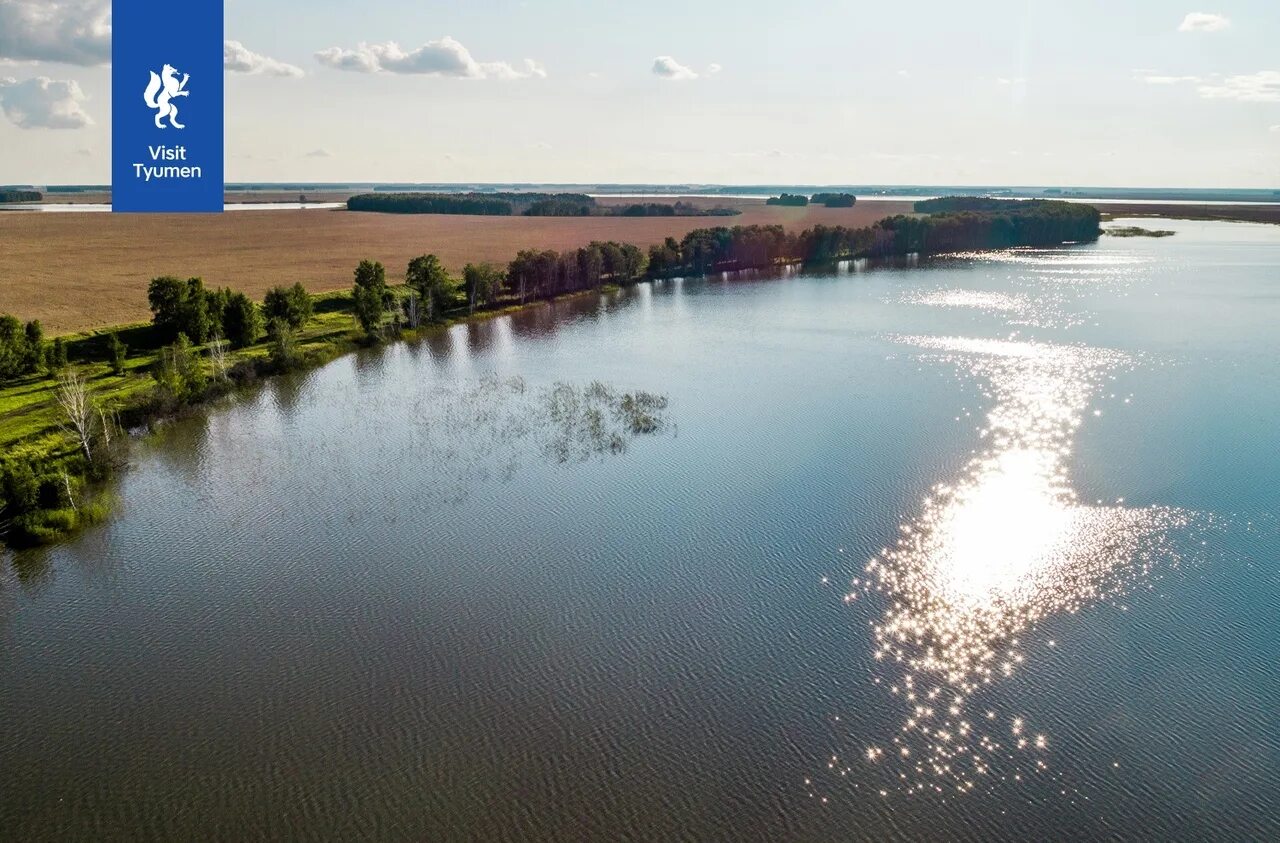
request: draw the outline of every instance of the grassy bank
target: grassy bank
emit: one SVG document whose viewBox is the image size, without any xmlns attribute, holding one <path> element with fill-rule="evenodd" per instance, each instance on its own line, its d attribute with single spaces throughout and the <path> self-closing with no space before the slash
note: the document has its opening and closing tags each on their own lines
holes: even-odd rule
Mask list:
<svg viewBox="0 0 1280 843">
<path fill-rule="evenodd" d="M 107 442 L 96 445 L 91 459 L 83 452 L 68 424 L 67 413 L 56 399 L 68 369 L 56 370 L 52 366 L 8 382 L 0 388 L 0 509 L 6 514 L 0 521 L 5 543 L 16 547 L 53 541 L 104 518 L 112 509 L 107 479 L 127 461 L 128 429 L 144 427 L 212 399 L 278 370 L 266 338 L 245 348 L 225 351 L 225 374 L 217 374 L 207 346 L 194 348 L 206 382 L 199 391 L 177 400 L 167 395 L 153 374 L 167 348 L 158 342 L 152 324 L 136 324 L 62 337 L 70 368 L 82 379 L 96 409 L 101 411 L 100 430 L 107 427 Z M 294 367 L 314 366 L 356 348 L 361 338 L 350 313 L 350 296 L 329 293 L 315 298 L 315 315 L 294 337 Z M 107 350 L 113 337 L 129 348 L 120 366 L 111 364 Z"/>
</svg>

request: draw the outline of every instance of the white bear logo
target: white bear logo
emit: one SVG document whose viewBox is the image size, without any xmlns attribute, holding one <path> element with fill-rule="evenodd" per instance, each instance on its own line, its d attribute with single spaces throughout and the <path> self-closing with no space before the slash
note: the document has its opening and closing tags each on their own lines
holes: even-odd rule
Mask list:
<svg viewBox="0 0 1280 843">
<path fill-rule="evenodd" d="M 186 86 L 190 75 L 184 73 L 180 82 L 177 77 L 178 71 L 171 65 L 165 63 L 161 75 L 151 70 L 149 83 L 144 91 L 144 99 L 148 107 L 157 110 L 155 117 L 155 127 L 162 129 L 167 128 L 162 121 L 167 117 L 171 126 L 182 130 L 185 126 L 177 121 L 178 109 L 173 101 L 176 97 L 189 96 Z"/>
</svg>

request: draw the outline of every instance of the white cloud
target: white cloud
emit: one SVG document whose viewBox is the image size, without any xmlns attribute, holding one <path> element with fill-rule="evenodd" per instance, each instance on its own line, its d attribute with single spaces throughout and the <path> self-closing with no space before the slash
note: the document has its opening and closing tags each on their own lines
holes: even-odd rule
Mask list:
<svg viewBox="0 0 1280 843">
<path fill-rule="evenodd" d="M 719 63 L 710 63 L 707 69 L 707 73 L 712 76 L 721 72 L 723 68 Z"/>
<path fill-rule="evenodd" d="M 107 64 L 111 57 L 111 0 L 0 0 L 0 57 L 14 60 L 59 62 L 85 66 Z"/>
<path fill-rule="evenodd" d="M 1230 99 L 1248 102 L 1280 102 L 1280 71 L 1260 71 L 1253 74 L 1231 76 L 1206 82 L 1197 86 L 1197 91 L 1201 97 L 1212 99 Z"/>
<path fill-rule="evenodd" d="M 1193 76 L 1151 75 L 1142 76 L 1142 80 L 1148 84 L 1161 85 L 1171 85 L 1183 83 L 1197 83 L 1201 81 L 1199 77 Z"/>
<path fill-rule="evenodd" d="M 1177 29 L 1181 32 L 1215 32 L 1227 29 L 1231 24 L 1229 19 L 1223 15 L 1199 12 L 1193 12 L 1187 14 Z"/>
<path fill-rule="evenodd" d="M 236 73 L 296 78 L 304 76 L 304 71 L 298 67 L 249 50 L 240 41 L 228 40 L 224 42 L 224 69 Z"/>
<path fill-rule="evenodd" d="M 478 79 L 494 78 L 499 79 L 546 78 L 546 69 L 534 59 L 526 59 L 522 71 L 505 62 L 477 62 L 465 46 L 448 35 L 406 52 L 397 42 L 375 43 L 362 42 L 354 49 L 332 47 L 318 52 L 314 55 L 320 63 L 339 70 L 368 73 L 382 72 Z"/>
<path fill-rule="evenodd" d="M 652 71 L 655 75 L 665 79 L 674 81 L 689 80 L 698 78 L 698 74 L 690 68 L 681 64 L 671 56 L 659 56 L 654 59 Z"/>
<path fill-rule="evenodd" d="M 1278 125 L 1273 125 L 1269 127 L 1269 132 L 1280 134 L 1280 124 L 1276 124 Z"/>
<path fill-rule="evenodd" d="M 373 73 L 377 72 L 381 69 L 377 57 L 369 47 L 363 43 L 354 50 L 348 50 L 337 47 L 328 48 L 315 53 L 315 57 L 320 63 L 335 69 L 354 72 Z"/>
<path fill-rule="evenodd" d="M 0 109 L 13 123 L 22 128 L 74 129 L 92 125 L 94 121 L 80 106 L 87 98 L 75 80 L 55 80 L 41 76 L 20 82 L 11 78 L 0 79 Z"/>
<path fill-rule="evenodd" d="M 305 157 L 312 158 L 329 158 L 333 157 L 333 153 L 324 148 L 317 148 L 307 153 Z"/>
</svg>

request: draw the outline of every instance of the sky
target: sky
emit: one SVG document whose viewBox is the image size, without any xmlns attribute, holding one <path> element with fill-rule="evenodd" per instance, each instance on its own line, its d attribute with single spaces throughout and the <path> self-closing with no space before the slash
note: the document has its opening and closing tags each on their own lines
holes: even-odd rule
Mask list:
<svg viewBox="0 0 1280 843">
<path fill-rule="evenodd" d="M 228 181 L 334 181 L 779 184 L 973 184 L 1280 188 L 1280 9 L 1273 0 L 1248 0 L 1200 5 L 1201 0 L 1004 0 L 877 2 L 726 0 L 449 0 L 226 0 L 226 177 Z M 110 164 L 110 3 L 106 0 L 0 0 L 0 183 L 106 183 Z"/>
</svg>

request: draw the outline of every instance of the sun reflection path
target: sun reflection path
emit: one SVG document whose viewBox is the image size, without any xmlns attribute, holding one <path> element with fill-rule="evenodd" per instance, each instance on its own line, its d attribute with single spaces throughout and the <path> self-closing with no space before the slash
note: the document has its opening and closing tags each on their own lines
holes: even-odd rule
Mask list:
<svg viewBox="0 0 1280 843">
<path fill-rule="evenodd" d="M 891 668 L 881 679 L 906 707 L 901 729 L 884 745 L 867 746 L 863 757 L 871 764 L 898 764 L 894 777 L 907 791 L 965 792 L 993 773 L 992 763 L 1026 751 L 1042 769 L 1049 738 L 1033 732 L 1020 718 L 1007 718 L 975 705 L 984 688 L 1014 673 L 1027 657 L 1018 638 L 1048 615 L 1073 611 L 1113 594 L 1148 574 L 1154 563 L 1174 553 L 1166 532 L 1189 521 L 1189 512 L 1161 507 L 1133 508 L 1084 504 L 1070 487 L 1066 471 L 1074 437 L 1103 378 L 1131 361 L 1117 352 L 1083 346 L 979 339 L 906 336 L 896 339 L 985 383 L 990 408 L 980 435 L 984 444 L 955 482 L 933 488 L 915 520 L 902 524 L 897 542 L 870 560 L 845 600 L 878 594 L 887 607 L 881 620 L 874 624 L 875 658 Z"/>
<path fill-rule="evenodd" d="M 1067 311 L 1065 296 L 1058 290 L 1036 290 L 1034 294 L 1018 292 L 997 292 L 962 289 L 941 289 L 937 290 L 907 292 L 899 300 L 905 304 L 971 309 L 1004 317 L 1010 325 L 1037 328 L 1070 328 L 1086 323 L 1083 315 Z"/>
</svg>

